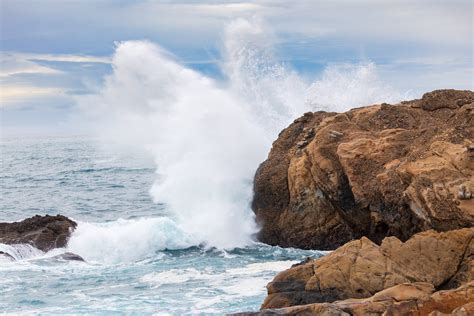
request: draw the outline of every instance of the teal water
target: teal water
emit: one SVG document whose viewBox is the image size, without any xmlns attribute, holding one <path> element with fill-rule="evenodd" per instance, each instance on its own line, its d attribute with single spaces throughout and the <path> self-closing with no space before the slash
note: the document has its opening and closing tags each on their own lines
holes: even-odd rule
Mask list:
<svg viewBox="0 0 474 316">
<path fill-rule="evenodd" d="M 219 314 L 258 309 L 266 294 L 265 286 L 278 272 L 307 257 L 320 257 L 323 252 L 273 247 L 259 243 L 242 248 L 221 250 L 197 244 L 181 230 L 167 210 L 166 205 L 152 202 L 149 190 L 156 176 L 152 160 L 132 154 L 124 155 L 102 148 L 94 139 L 85 137 L 43 138 L 9 138 L 1 140 L 0 149 L 1 168 L 0 175 L 0 221 L 15 221 L 37 214 L 64 214 L 80 223 L 71 238 L 67 249 L 58 249 L 45 253 L 23 246 L 10 247 L 0 244 L 0 250 L 12 252 L 19 260 L 15 262 L 0 261 L 0 310 L 7 314 L 59 315 L 74 314 L 148 315 Z M 86 262 L 63 261 L 52 257 L 64 251 L 71 251 L 85 258 Z"/>
</svg>

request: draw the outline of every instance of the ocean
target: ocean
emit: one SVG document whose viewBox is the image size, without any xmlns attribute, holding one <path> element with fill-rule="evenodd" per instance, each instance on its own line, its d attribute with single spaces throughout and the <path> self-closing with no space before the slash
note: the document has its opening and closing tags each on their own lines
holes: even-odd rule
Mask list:
<svg viewBox="0 0 474 316">
<path fill-rule="evenodd" d="M 87 137 L 57 137 L 3 138 L 1 144 L 0 221 L 16 221 L 38 214 L 62 214 L 79 222 L 66 247 L 44 254 L 30 247 L 0 245 L 0 251 L 10 252 L 18 261 L 0 263 L 0 311 L 13 314 L 213 314 L 258 310 L 266 295 L 265 285 L 279 272 L 306 258 L 322 256 L 323 252 L 273 247 L 254 241 L 258 230 L 251 208 L 253 177 L 259 164 L 265 160 L 277 135 L 294 120 L 306 112 L 319 110 L 342 111 L 352 107 L 384 102 L 395 102 L 408 98 L 380 80 L 374 63 L 330 65 L 321 73 L 311 77 L 302 76 L 276 55 L 271 37 L 259 23 L 238 20 L 226 27 L 218 66 L 222 76 L 209 76 L 183 63 L 159 45 L 146 40 L 117 42 L 110 61 L 111 70 L 90 93 L 74 95 L 69 117 L 56 126 L 58 135 L 66 130 L 91 135 Z M 65 250 L 83 256 L 86 262 L 61 261 L 52 257 Z"/>
<path fill-rule="evenodd" d="M 66 249 L 56 249 L 46 253 L 25 245 L 12 247 L 0 244 L 0 250 L 7 251 L 17 258 L 16 262 L 0 261 L 0 309 L 2 313 L 14 315 L 62 315 L 66 314 L 115 315 L 149 315 L 222 314 L 243 311 L 258 310 L 266 295 L 265 285 L 279 272 L 306 258 L 323 256 L 324 252 L 275 247 L 253 241 L 242 247 L 214 247 L 186 232 L 175 214 L 150 191 L 157 177 L 153 160 L 129 153 L 125 155 L 106 148 L 93 137 L 63 137 L 3 138 L 0 147 L 1 170 L 0 175 L 0 222 L 17 221 L 38 214 L 61 214 L 78 221 L 78 227 L 72 235 Z M 85 258 L 86 262 L 66 261 L 52 257 L 67 250 Z M 207 225 L 219 225 L 218 221 Z"/>
</svg>

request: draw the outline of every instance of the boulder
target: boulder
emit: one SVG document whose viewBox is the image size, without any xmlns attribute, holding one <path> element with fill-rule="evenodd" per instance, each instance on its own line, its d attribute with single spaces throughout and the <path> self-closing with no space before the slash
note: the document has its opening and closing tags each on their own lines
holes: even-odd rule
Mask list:
<svg viewBox="0 0 474 316">
<path fill-rule="evenodd" d="M 256 173 L 254 183 L 254 197 L 252 206 L 261 229 L 258 237 L 260 241 L 273 245 L 323 250 L 335 249 L 349 241 L 364 236 L 379 244 L 385 236 L 395 236 L 404 242 L 415 233 L 431 229 L 445 231 L 474 226 L 474 95 L 473 91 L 439 90 L 424 95 L 422 99 L 403 102 L 396 105 L 382 104 L 353 109 L 344 113 L 330 113 L 324 112 L 306 113 L 280 133 L 273 145 L 267 160 L 262 163 Z"/>
<path fill-rule="evenodd" d="M 419 233 L 415 235 L 406 242 L 402 242 L 395 237 L 386 237 L 379 246 L 365 237 L 352 241 L 323 257 L 294 266 L 280 273 L 267 285 L 268 295 L 262 305 L 262 309 L 278 308 L 315 303 L 330 302 L 352 298 L 359 299 L 370 297 L 386 289 L 400 284 L 420 282 L 430 284 L 433 289 L 440 290 L 453 289 L 474 280 L 474 227 L 446 232 L 436 232 L 432 230 Z"/>
<path fill-rule="evenodd" d="M 474 292 L 474 281 L 466 284 L 455 289 L 440 291 L 433 293 L 434 289 L 431 284 L 420 282 L 399 284 L 379 292 L 369 298 L 361 299 L 350 299 L 328 303 L 319 303 L 296 306 L 277 309 L 266 309 L 253 313 L 242 313 L 236 315 L 300 315 L 347 316 L 352 315 L 356 316 L 375 315 L 418 315 L 422 316 L 427 315 L 439 316 L 448 314 L 462 316 L 472 315 L 473 310 Z"/>
<path fill-rule="evenodd" d="M 42 216 L 37 215 L 35 216 L 18 222 L 6 223 L 0 223 L 0 243 L 7 244 L 28 244 L 46 252 L 54 248 L 61 248 L 66 246 L 71 233 L 76 228 L 77 223 L 66 217 L 61 215 L 52 216 L 48 215 Z"/>
</svg>

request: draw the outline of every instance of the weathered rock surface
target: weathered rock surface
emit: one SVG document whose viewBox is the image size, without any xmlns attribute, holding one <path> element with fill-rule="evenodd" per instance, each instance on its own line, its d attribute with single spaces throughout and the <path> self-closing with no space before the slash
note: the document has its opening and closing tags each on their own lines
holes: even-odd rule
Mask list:
<svg viewBox="0 0 474 316">
<path fill-rule="evenodd" d="M 474 227 L 446 232 L 425 231 L 417 234 L 404 243 L 395 237 L 388 237 L 384 239 L 380 246 L 364 237 L 350 242 L 341 247 L 322 258 L 305 262 L 280 273 L 267 285 L 268 295 L 262 306 L 263 309 L 285 307 L 315 303 L 330 302 L 352 298 L 362 299 L 370 297 L 388 288 L 405 283 L 421 282 L 430 284 L 432 288 L 438 290 L 453 289 L 474 280 Z"/>
<path fill-rule="evenodd" d="M 365 236 L 379 244 L 385 236 L 395 236 L 404 241 L 417 232 L 432 229 L 443 231 L 474 226 L 474 95 L 473 91 L 440 90 L 425 94 L 422 99 L 405 102 L 397 105 L 380 104 L 351 110 L 342 114 L 321 112 L 307 113 L 281 132 L 274 144 L 268 158 L 257 170 L 254 185 L 255 194 L 252 206 L 261 228 L 259 239 L 267 244 L 310 249 L 334 249 L 351 240 Z"/>
<path fill-rule="evenodd" d="M 42 216 L 37 215 L 19 222 L 7 223 L 0 223 L 0 243 L 9 244 L 29 244 L 43 251 L 48 251 L 54 248 L 58 248 L 65 247 L 72 231 L 76 228 L 77 224 L 73 221 L 66 217 L 61 215 L 52 216 L 48 215 Z"/>
<path fill-rule="evenodd" d="M 375 315 L 428 315 L 439 316 L 448 314 L 457 316 L 472 315 L 474 302 L 474 281 L 452 290 L 440 291 L 433 293 L 434 289 L 431 284 L 422 282 L 414 283 L 406 283 L 397 285 L 379 292 L 369 298 L 363 299 L 350 299 L 328 303 L 320 303 L 303 305 L 277 309 L 268 309 L 253 313 L 243 313 L 239 315 L 323 315 L 327 316 L 332 315 L 356 316 Z"/>
</svg>

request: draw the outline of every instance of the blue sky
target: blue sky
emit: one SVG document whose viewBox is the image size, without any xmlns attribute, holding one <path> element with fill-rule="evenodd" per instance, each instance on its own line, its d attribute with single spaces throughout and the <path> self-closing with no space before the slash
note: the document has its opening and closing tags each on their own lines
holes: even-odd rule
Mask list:
<svg viewBox="0 0 474 316">
<path fill-rule="evenodd" d="M 147 39 L 160 45 L 172 53 L 183 63 L 206 74 L 219 78 L 219 51 L 223 30 L 228 23 L 238 18 L 260 18 L 272 29 L 276 38 L 276 50 L 280 59 L 307 77 L 316 78 L 326 66 L 336 63 L 354 63 L 370 61 L 376 64 L 380 77 L 390 85 L 402 91 L 411 91 L 416 95 L 438 88 L 473 89 L 473 6 L 471 1 L 344 1 L 340 0 L 324 1 L 116 1 L 46 0 L 42 1 L 0 0 L 1 30 L 0 46 L 1 52 L 0 85 L 2 134 L 75 133 L 68 124 L 74 108 L 74 96 L 91 93 L 102 81 L 104 76 L 112 71 L 110 61 L 117 41 Z"/>
</svg>

